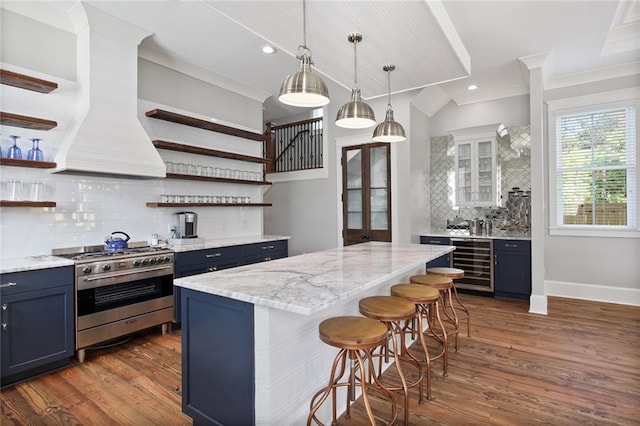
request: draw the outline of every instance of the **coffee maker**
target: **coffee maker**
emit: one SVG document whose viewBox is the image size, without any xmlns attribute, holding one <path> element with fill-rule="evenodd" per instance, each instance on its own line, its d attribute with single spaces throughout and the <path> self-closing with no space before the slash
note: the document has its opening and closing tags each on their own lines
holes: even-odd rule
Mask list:
<svg viewBox="0 0 640 426">
<path fill-rule="evenodd" d="M 176 213 L 175 218 L 175 239 L 184 239 L 197 238 L 197 213 L 185 211 Z"/>
</svg>

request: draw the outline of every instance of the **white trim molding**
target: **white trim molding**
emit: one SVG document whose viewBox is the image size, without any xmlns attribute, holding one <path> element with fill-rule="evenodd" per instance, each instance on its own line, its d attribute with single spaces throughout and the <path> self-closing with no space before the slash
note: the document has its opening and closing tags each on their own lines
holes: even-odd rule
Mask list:
<svg viewBox="0 0 640 426">
<path fill-rule="evenodd" d="M 548 296 L 554 296 L 578 299 L 602 302 L 622 304 L 636 306 L 640 306 L 640 288 L 630 288 L 592 284 L 545 280 L 545 291 Z"/>
</svg>

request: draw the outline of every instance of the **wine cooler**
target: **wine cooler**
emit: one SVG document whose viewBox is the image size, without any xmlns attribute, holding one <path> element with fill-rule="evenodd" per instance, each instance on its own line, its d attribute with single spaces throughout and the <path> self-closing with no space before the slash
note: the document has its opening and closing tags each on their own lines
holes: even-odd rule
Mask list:
<svg viewBox="0 0 640 426">
<path fill-rule="evenodd" d="M 494 292 L 493 275 L 493 241 L 489 239 L 461 238 L 460 239 L 452 238 L 450 243 L 457 248 L 451 254 L 451 267 L 458 268 L 464 270 L 465 274 L 463 278 L 455 280 L 457 288 L 479 291 Z"/>
</svg>

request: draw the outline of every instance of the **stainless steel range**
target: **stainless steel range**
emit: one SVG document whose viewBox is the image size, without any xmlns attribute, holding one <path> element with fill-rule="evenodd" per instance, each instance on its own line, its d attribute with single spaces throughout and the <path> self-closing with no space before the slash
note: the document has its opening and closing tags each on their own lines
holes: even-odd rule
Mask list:
<svg viewBox="0 0 640 426">
<path fill-rule="evenodd" d="M 174 271 L 174 255 L 171 250 L 157 247 L 139 246 L 135 243 L 122 250 L 107 251 L 104 245 L 82 247 L 70 249 L 54 249 L 51 254 L 75 260 L 76 322 L 76 348 L 78 361 L 83 363 L 87 347 L 154 326 L 162 325 L 162 334 L 166 333 L 174 315 L 173 277 Z"/>
</svg>

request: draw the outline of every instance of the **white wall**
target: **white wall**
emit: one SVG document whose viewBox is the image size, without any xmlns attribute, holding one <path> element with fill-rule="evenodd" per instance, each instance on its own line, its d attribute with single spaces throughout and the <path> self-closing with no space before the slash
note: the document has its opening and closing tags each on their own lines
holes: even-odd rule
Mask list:
<svg viewBox="0 0 640 426">
<path fill-rule="evenodd" d="M 547 294 L 624 303 L 640 304 L 640 238 L 610 238 L 598 237 L 552 236 L 546 233 L 545 242 L 545 277 Z M 545 102 L 553 100 L 617 90 L 638 87 L 638 76 L 627 77 L 545 91 L 544 96 Z M 547 188 L 545 200 L 549 203 L 549 193 L 554 188 Z M 599 287 L 603 287 L 607 290 L 603 295 Z"/>
<path fill-rule="evenodd" d="M 24 182 L 45 181 L 47 193 L 46 199 L 56 201 L 56 208 L 2 208 L 0 227 L 0 257 L 5 258 L 49 254 L 52 248 L 71 247 L 89 244 L 101 244 L 112 231 L 125 231 L 136 241 L 148 241 L 152 233 L 159 233 L 162 239 L 169 236 L 168 229 L 173 222 L 173 213 L 184 209 L 146 207 L 146 202 L 160 201 L 160 194 L 250 195 L 255 203 L 262 200 L 262 187 L 256 186 L 163 179 L 148 180 L 80 175 L 52 174 L 45 170 L 3 166 L 0 170 L 0 179 L 4 182 L 14 178 Z M 220 119 L 227 123 L 262 131 L 262 107 L 261 103 L 141 59 L 139 71 L 139 94 L 138 117 L 152 139 L 165 139 L 256 156 L 261 156 L 263 146 L 259 143 L 144 117 L 144 112 L 157 106 Z M 3 86 L 2 110 L 40 115 L 59 121 L 58 129 L 38 134 L 28 130 L 3 126 L 1 140 L 3 152 L 10 146 L 9 134 L 19 133 L 24 156 L 29 148 L 27 137 L 43 137 L 41 145 L 47 160 L 52 159 L 64 134 L 71 126 L 74 115 L 75 82 L 63 77 L 75 78 L 75 73 L 52 68 L 50 57 L 36 47 L 48 43 L 35 43 L 33 48 L 19 52 L 3 50 L 1 60 L 6 66 L 62 83 L 61 88 L 47 95 L 37 94 L 20 89 Z M 199 215 L 199 235 L 206 238 L 262 234 L 262 208 L 202 208 L 193 208 Z M 28 20 L 20 15 L 0 9 L 2 13 L 2 40 L 50 40 L 54 51 L 62 58 L 74 58 L 71 63 L 75 64 L 75 36 L 39 22 Z M 262 165 L 163 151 L 162 158 L 250 170 L 261 170 Z"/>
<path fill-rule="evenodd" d="M 422 111 L 411 105 L 410 112 L 410 126 L 411 130 L 410 149 L 410 201 L 408 204 L 411 216 L 411 224 L 410 243 L 420 243 L 420 234 L 429 231 L 431 222 L 430 163 L 430 122 Z"/>
</svg>

